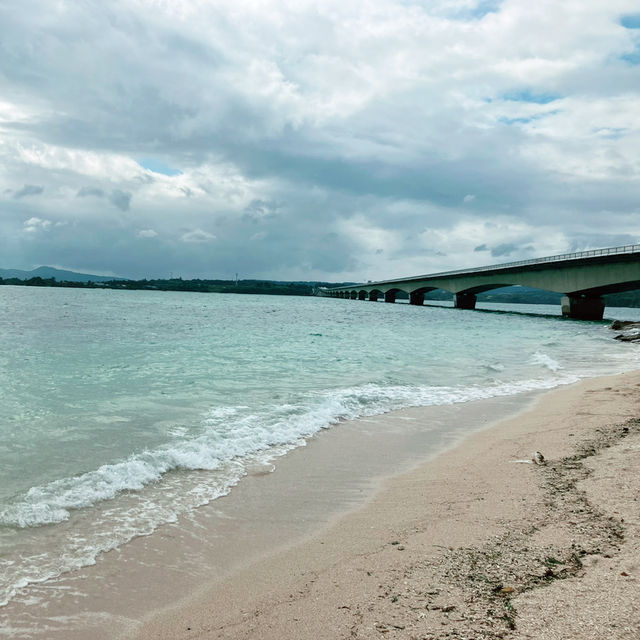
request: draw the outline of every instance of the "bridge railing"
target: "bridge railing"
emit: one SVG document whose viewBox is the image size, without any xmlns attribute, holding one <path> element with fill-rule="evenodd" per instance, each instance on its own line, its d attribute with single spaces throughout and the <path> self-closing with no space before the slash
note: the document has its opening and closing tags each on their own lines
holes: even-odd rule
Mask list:
<svg viewBox="0 0 640 640">
<path fill-rule="evenodd" d="M 438 276 L 456 273 L 468 273 L 521 266 L 543 263 L 561 261 L 591 257 L 640 252 L 640 244 L 635 244 L 616 247 L 590 250 L 578 252 L 561 254 L 539 258 L 524 260 L 481 267 L 476 267 L 446 272 L 435 273 L 429 275 Z"/>
<path fill-rule="evenodd" d="M 497 270 L 508 268 L 531 265 L 592 257 L 622 254 L 628 254 L 640 252 L 640 244 L 634 244 L 615 247 L 589 250 L 578 252 L 561 254 L 539 258 L 518 261 L 487 266 L 470 268 L 451 271 L 433 273 L 431 274 L 373 282 L 366 282 L 367 285 L 395 282 L 403 282 L 411 280 L 418 280 L 426 278 L 431 278 Z"/>
</svg>

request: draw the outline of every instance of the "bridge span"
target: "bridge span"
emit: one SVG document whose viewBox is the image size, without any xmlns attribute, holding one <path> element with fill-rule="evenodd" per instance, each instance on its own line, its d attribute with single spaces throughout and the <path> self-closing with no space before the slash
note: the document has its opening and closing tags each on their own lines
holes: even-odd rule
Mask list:
<svg viewBox="0 0 640 640">
<path fill-rule="evenodd" d="M 410 305 L 423 305 L 425 293 L 437 289 L 443 289 L 454 294 L 454 304 L 456 308 L 475 309 L 477 293 L 512 285 L 518 285 L 547 290 L 563 294 L 562 303 L 562 314 L 572 318 L 594 320 L 602 320 L 605 307 L 604 294 L 640 289 L 640 244 L 600 249 L 467 269 L 329 288 L 319 289 L 319 295 L 334 297 L 376 301 L 383 298 L 385 302 L 394 303 L 398 292 L 404 292 L 409 295 Z"/>
</svg>

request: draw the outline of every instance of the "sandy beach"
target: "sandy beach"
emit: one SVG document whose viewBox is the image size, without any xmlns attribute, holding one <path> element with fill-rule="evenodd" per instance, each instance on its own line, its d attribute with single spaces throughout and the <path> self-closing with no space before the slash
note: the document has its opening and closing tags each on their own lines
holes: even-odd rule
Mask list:
<svg viewBox="0 0 640 640">
<path fill-rule="evenodd" d="M 132 636 L 139 640 L 191 638 L 259 639 L 376 638 L 639 638 L 640 614 L 637 610 L 640 570 L 639 506 L 640 470 L 640 423 L 637 419 L 640 394 L 640 372 L 591 380 L 540 395 L 531 409 L 466 438 L 463 442 L 413 470 L 385 481 L 365 505 L 347 514 L 300 543 L 252 562 L 174 606 L 148 615 Z M 544 464 L 534 464 L 531 459 L 534 452 L 543 452 Z"/>
</svg>

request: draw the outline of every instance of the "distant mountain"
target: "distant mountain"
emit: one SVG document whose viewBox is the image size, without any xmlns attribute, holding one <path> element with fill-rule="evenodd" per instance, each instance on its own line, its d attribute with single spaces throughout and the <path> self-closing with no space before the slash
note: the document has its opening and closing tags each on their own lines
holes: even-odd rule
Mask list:
<svg viewBox="0 0 640 640">
<path fill-rule="evenodd" d="M 563 294 L 524 286 L 509 286 L 501 288 L 487 291 L 478 295 L 478 301 L 497 302 L 521 303 L 528 304 L 560 304 Z"/>
<path fill-rule="evenodd" d="M 35 277 L 46 279 L 54 278 L 58 281 L 79 282 L 102 282 L 119 279 L 111 276 L 103 276 L 79 273 L 67 270 L 62 270 L 46 266 L 42 266 L 29 271 L 14 269 L 0 269 L 0 278 L 6 279 L 15 278 L 23 280 L 28 280 Z"/>
</svg>

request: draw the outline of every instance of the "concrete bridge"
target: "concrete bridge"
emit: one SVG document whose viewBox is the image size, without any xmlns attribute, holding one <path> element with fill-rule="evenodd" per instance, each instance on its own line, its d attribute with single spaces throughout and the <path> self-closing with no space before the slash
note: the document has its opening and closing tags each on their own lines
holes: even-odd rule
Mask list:
<svg viewBox="0 0 640 640">
<path fill-rule="evenodd" d="M 562 314 L 572 318 L 594 320 L 602 320 L 605 306 L 603 294 L 640 289 L 640 245 L 628 245 L 620 247 L 601 249 L 468 269 L 331 288 L 323 288 L 318 291 L 318 295 L 362 300 L 395 302 L 398 292 L 404 292 L 409 295 L 410 305 L 423 305 L 425 293 L 437 289 L 443 289 L 454 294 L 455 308 L 475 309 L 477 293 L 512 285 L 518 285 L 547 290 L 563 294 L 562 303 Z"/>
</svg>

